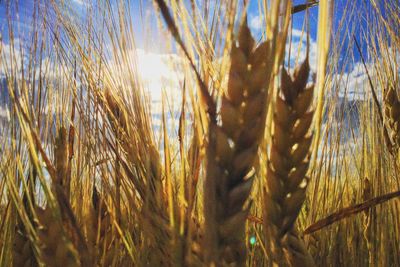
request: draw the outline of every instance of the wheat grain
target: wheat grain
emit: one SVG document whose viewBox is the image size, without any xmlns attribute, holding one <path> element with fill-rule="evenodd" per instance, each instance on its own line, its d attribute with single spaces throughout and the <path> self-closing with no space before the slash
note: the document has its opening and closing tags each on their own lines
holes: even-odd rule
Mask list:
<svg viewBox="0 0 400 267">
<path fill-rule="evenodd" d="M 68 147 L 69 145 L 67 139 L 68 135 L 65 127 L 61 126 L 59 129 L 55 142 L 54 155 L 55 153 L 55 162 L 54 162 L 56 173 L 56 181 L 52 181 L 63 189 L 63 190 L 68 199 L 69 198 L 70 192 L 70 181 L 66 180 L 68 176 L 67 174 L 68 168 L 68 154 L 69 150 Z"/>
<path fill-rule="evenodd" d="M 391 143 L 392 147 L 389 147 L 389 150 L 393 150 L 398 152 L 400 147 L 400 103 L 398 95 L 394 87 L 390 86 L 386 91 L 384 97 L 384 111 L 386 123 L 388 128 L 389 128 L 390 132 Z"/>
<path fill-rule="evenodd" d="M 37 264 L 36 259 L 32 249 L 30 240 L 28 239 L 24 230 L 23 227 L 22 223 L 18 223 L 14 234 L 13 253 L 13 266 L 16 267 L 24 266 L 25 267 L 29 266 L 33 267 L 38 265 Z"/>
<path fill-rule="evenodd" d="M 244 242 L 245 232 L 245 223 L 250 206 L 243 207 L 250 193 L 254 177 L 253 165 L 257 157 L 258 147 L 265 128 L 265 122 L 267 90 L 271 74 L 272 63 L 269 53 L 270 49 L 268 41 L 255 48 L 255 42 L 246 23 L 242 23 L 236 43 L 233 44 L 231 52 L 231 64 L 227 89 L 222 98 L 220 113 L 221 124 L 211 121 L 209 128 L 209 142 L 207 152 L 207 173 L 204 188 L 205 232 L 204 252 L 207 264 L 213 263 L 219 266 L 232 263 L 239 265 L 244 265 L 246 258 L 246 247 Z"/>
<path fill-rule="evenodd" d="M 274 131 L 267 169 L 267 182 L 264 196 L 265 200 L 264 224 L 271 257 L 274 263 L 280 266 L 287 264 L 291 266 L 315 266 L 312 259 L 295 229 L 294 224 L 305 198 L 308 181 L 306 174 L 309 164 L 309 150 L 312 139 L 309 130 L 313 116 L 313 111 L 309 111 L 313 95 L 313 86 L 306 87 L 309 75 L 308 59 L 301 66 L 296 69 L 292 78 L 283 67 L 281 78 L 281 88 L 282 96 L 278 95 L 276 101 L 276 111 L 274 117 Z"/>
<path fill-rule="evenodd" d="M 44 209 L 38 208 L 36 212 L 39 219 L 40 225 L 42 226 L 38 231 L 39 238 L 41 243 L 41 254 L 43 263 L 47 266 L 51 267 L 62 266 L 73 267 L 77 266 L 81 266 L 79 259 L 79 255 L 77 251 L 70 240 L 67 236 L 62 225 L 61 221 L 55 218 L 52 212 L 49 208 Z"/>
</svg>

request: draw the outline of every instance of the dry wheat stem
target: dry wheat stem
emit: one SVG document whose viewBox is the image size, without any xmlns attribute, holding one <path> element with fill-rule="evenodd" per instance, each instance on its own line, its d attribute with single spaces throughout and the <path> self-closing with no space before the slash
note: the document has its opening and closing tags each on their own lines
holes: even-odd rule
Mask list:
<svg viewBox="0 0 400 267">
<path fill-rule="evenodd" d="M 372 219 L 373 209 L 369 209 L 364 211 L 363 226 L 364 227 L 363 231 L 363 235 L 366 242 L 369 256 L 369 261 L 371 264 L 374 262 L 373 255 L 374 252 L 372 251 L 373 247 L 371 232 L 372 228 Z M 373 197 L 372 185 L 368 178 L 365 178 L 363 182 L 363 202 L 367 201 Z"/>
<path fill-rule="evenodd" d="M 313 260 L 296 232 L 294 225 L 305 198 L 308 181 L 306 175 L 309 164 L 309 152 L 312 136 L 309 131 L 313 116 L 313 111 L 309 111 L 313 97 L 313 85 L 307 87 L 309 72 L 308 58 L 304 63 L 297 68 L 291 77 L 283 67 L 281 78 L 281 96 L 277 95 L 274 119 L 274 131 L 267 169 L 267 182 L 264 197 L 265 204 L 264 221 L 267 242 L 266 246 L 270 251 L 270 256 L 275 264 L 279 265 L 300 266 L 314 266 Z"/>
<path fill-rule="evenodd" d="M 147 249 L 152 252 L 150 256 L 144 253 L 141 260 L 143 264 L 158 265 L 164 265 L 170 261 L 172 248 L 169 243 L 171 238 L 171 234 L 169 225 L 167 204 L 162 182 L 162 168 L 160 160 L 160 156 L 154 143 L 145 133 L 150 133 L 151 131 L 148 126 L 139 122 L 133 125 L 128 123 L 128 118 L 129 110 L 122 104 L 118 96 L 114 94 L 110 89 L 106 89 L 104 94 L 106 106 L 104 108 L 110 122 L 112 130 L 116 139 L 117 146 L 121 146 L 121 151 L 118 152 L 116 146 L 109 142 L 110 146 L 113 150 L 118 161 L 121 164 L 126 176 L 122 178 L 122 172 L 115 177 L 116 180 L 128 177 L 133 184 L 142 201 L 141 214 L 138 215 L 142 222 Z M 138 113 L 144 112 L 140 103 Z"/>
<path fill-rule="evenodd" d="M 93 210 L 92 217 L 93 227 L 90 233 L 90 239 L 92 243 L 94 251 L 96 264 L 100 266 L 110 266 L 115 258 L 117 253 L 116 252 L 116 248 L 112 231 L 112 219 L 107 208 L 104 197 L 99 194 L 96 187 L 94 185 L 93 190 L 92 200 Z"/>
</svg>

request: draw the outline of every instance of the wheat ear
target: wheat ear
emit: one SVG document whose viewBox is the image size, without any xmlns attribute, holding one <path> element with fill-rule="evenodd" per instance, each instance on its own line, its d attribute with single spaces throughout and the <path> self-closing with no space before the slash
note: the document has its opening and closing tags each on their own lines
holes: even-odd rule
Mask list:
<svg viewBox="0 0 400 267">
<path fill-rule="evenodd" d="M 16 223 L 14 232 L 13 247 L 12 253 L 13 257 L 13 267 L 25 266 L 29 266 L 34 267 L 38 266 L 37 258 L 35 254 L 34 243 L 30 239 L 24 223 L 21 217 L 19 215 L 16 219 Z M 22 200 L 24 208 L 27 212 L 27 219 L 29 220 L 29 224 L 33 222 L 32 215 L 28 207 L 28 196 L 25 191 Z M 28 180 L 32 178 L 34 176 L 29 176 Z M 31 200 L 35 198 L 32 197 Z"/>
<path fill-rule="evenodd" d="M 59 233 L 57 234 L 63 233 L 60 237 L 61 242 L 65 242 L 67 244 L 57 244 L 59 248 L 68 249 L 64 252 L 72 253 L 72 255 L 75 248 L 79 249 L 79 254 L 76 254 L 77 259 L 81 260 L 82 265 L 90 265 L 93 259 L 88 250 L 85 238 L 83 236 L 71 207 L 70 198 L 70 176 L 68 164 L 69 162 L 69 147 L 67 130 L 62 125 L 59 129 L 55 142 L 54 153 L 55 157 L 54 161 L 55 171 L 55 175 L 52 182 L 52 189 L 53 193 L 56 197 L 59 210 L 61 216 L 61 220 L 51 221 L 49 217 L 52 215 L 52 211 L 49 207 L 44 213 L 43 218 L 43 224 L 50 232 L 55 229 L 58 229 Z M 52 246 L 46 245 L 46 250 L 51 252 Z M 50 240 L 44 238 L 44 244 Z M 59 219 L 56 215 L 53 219 Z M 62 227 L 63 231 L 59 228 Z M 58 242 L 56 241 L 49 241 L 52 242 Z"/>
<path fill-rule="evenodd" d="M 58 134 L 55 141 L 55 149 L 54 147 L 55 161 L 56 177 L 56 181 L 52 181 L 56 184 L 60 185 L 61 188 L 63 188 L 64 193 L 69 200 L 70 192 L 70 181 L 67 180 L 68 174 L 67 176 L 68 168 L 68 161 L 69 163 L 68 156 L 69 149 L 67 129 L 63 126 L 59 128 Z"/>
<path fill-rule="evenodd" d="M 19 222 L 16 227 L 14 234 L 13 251 L 13 266 L 15 267 L 26 266 L 33 266 L 31 267 L 37 266 L 36 258 L 35 257 L 30 240 L 28 238 L 24 229 L 22 222 Z"/>
<path fill-rule="evenodd" d="M 56 220 L 52 212 L 49 208 L 45 209 L 37 208 L 37 214 L 39 221 L 42 226 L 38 231 L 38 235 L 41 243 L 41 252 L 42 260 L 45 265 L 50 267 L 55 266 L 72 267 L 81 266 L 78 253 L 74 247 L 72 243 L 65 233 L 63 225 L 60 220 Z"/>
<path fill-rule="evenodd" d="M 291 266 L 315 266 L 313 259 L 307 251 L 302 240 L 297 235 L 294 224 L 306 196 L 306 188 L 309 179 L 305 176 L 309 165 L 309 152 L 312 136 L 309 131 L 313 116 L 313 111 L 309 111 L 313 96 L 313 86 L 306 87 L 309 75 L 308 59 L 294 71 L 292 78 L 283 67 L 280 90 L 282 94 L 277 96 L 274 118 L 274 130 L 268 164 L 267 169 L 267 180 L 265 194 L 264 224 L 268 242 L 267 246 L 270 250 L 271 258 L 275 265 L 281 266 L 287 264 Z"/>
<path fill-rule="evenodd" d="M 265 124 L 267 89 L 270 80 L 272 63 L 270 59 L 270 51 L 269 42 L 264 42 L 255 49 L 255 42 L 246 23 L 242 23 L 237 40 L 233 45 L 230 56 L 231 64 L 227 90 L 222 96 L 221 108 L 219 113 L 220 117 L 220 124 L 210 119 L 209 134 L 209 142 L 207 152 L 207 171 L 204 189 L 205 233 L 204 250 L 206 263 L 221 266 L 232 263 L 239 265 L 244 265 L 246 258 L 246 247 L 244 242 L 245 234 L 245 222 L 251 205 L 244 206 L 250 194 L 254 176 L 253 165 L 257 157 L 258 147 L 264 132 Z"/>
<path fill-rule="evenodd" d="M 391 86 L 386 92 L 384 96 L 384 112 L 386 123 L 388 127 L 390 132 L 390 136 L 393 147 L 389 147 L 389 151 L 394 149 L 397 153 L 400 147 L 400 103 L 399 98 L 396 91 L 394 87 Z"/>
</svg>

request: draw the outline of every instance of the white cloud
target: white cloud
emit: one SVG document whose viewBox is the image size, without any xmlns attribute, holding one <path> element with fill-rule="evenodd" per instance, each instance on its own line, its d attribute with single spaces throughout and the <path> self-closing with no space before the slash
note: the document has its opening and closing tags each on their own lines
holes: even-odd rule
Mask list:
<svg viewBox="0 0 400 267">
<path fill-rule="evenodd" d="M 291 68 L 293 68 L 295 63 L 299 64 L 303 62 L 306 57 L 307 51 L 307 45 L 306 40 L 305 38 L 300 41 L 301 40 L 292 40 L 291 44 L 287 43 L 286 46 L 286 56 L 285 61 L 287 61 L 287 57 L 290 50 L 290 64 Z M 309 55 L 309 61 L 310 67 L 312 72 L 316 73 L 317 55 L 317 43 L 311 39 L 310 38 Z"/>
<path fill-rule="evenodd" d="M 333 94 L 338 93 L 340 97 L 344 97 L 350 100 L 364 100 L 371 99 L 372 94 L 366 69 L 367 69 L 379 101 L 382 99 L 382 92 L 384 89 L 380 83 L 377 75 L 377 71 L 381 71 L 379 63 L 386 66 L 391 65 L 392 70 L 397 70 L 397 74 L 400 74 L 400 73 L 395 62 L 400 62 L 400 53 L 395 51 L 390 47 L 387 52 L 389 53 L 384 57 L 380 56 L 377 62 L 366 62 L 366 68 L 361 61 L 353 63 L 352 69 L 342 74 L 339 73 L 334 75 L 332 86 L 333 91 L 329 93 Z M 391 60 L 387 60 L 387 56 L 391 58 Z M 344 63 L 348 65 L 352 63 Z"/>
<path fill-rule="evenodd" d="M 382 98 L 382 92 L 384 89 L 381 84 L 377 75 L 377 71 L 380 71 L 380 64 L 389 65 L 387 64 L 392 64 L 391 68 L 398 71 L 398 75 L 400 72 L 395 64 L 400 61 L 400 54 L 391 48 L 389 47 L 387 56 L 392 58 L 392 60 L 388 60 L 384 57 L 380 57 L 378 60 L 382 62 L 366 62 L 366 67 L 359 61 L 354 63 L 351 70 L 342 74 L 337 74 L 334 76 L 333 85 L 339 92 L 339 97 L 345 97 L 352 100 L 364 100 L 372 98 L 372 94 L 366 69 L 367 69 L 372 82 L 376 93 L 379 100 L 383 99 Z"/>
<path fill-rule="evenodd" d="M 292 37 L 291 44 L 287 43 L 286 46 L 286 55 L 287 57 L 290 49 L 290 56 L 291 68 L 294 67 L 296 61 L 299 65 L 305 58 L 307 49 L 306 45 L 307 41 L 307 33 L 300 30 L 302 29 L 292 28 L 291 33 Z M 317 53 L 317 45 L 315 41 L 310 37 L 309 58 L 310 66 L 312 71 L 314 72 L 316 71 Z M 263 26 L 264 21 L 262 17 L 258 16 L 250 15 L 249 25 L 253 32 L 257 32 L 259 33 Z"/>
<path fill-rule="evenodd" d="M 84 0 L 73 0 L 71 1 L 79 5 L 85 5 L 85 1 L 87 5 L 87 0 L 86 1 Z"/>
<path fill-rule="evenodd" d="M 14 70 L 21 71 L 21 62 L 26 63 L 26 57 L 22 58 L 21 54 L 27 55 L 24 51 L 25 49 L 24 45 L 20 45 L 20 39 L 15 38 L 17 39 L 14 39 L 14 47 L 13 47 L 9 44 L 0 41 L 0 60 L 1 64 L 0 67 L 0 77 L 5 77 L 6 73 L 10 73 L 11 69 L 11 61 L 14 66 Z"/>
<path fill-rule="evenodd" d="M 163 88 L 168 93 L 175 95 L 179 92 L 183 82 L 184 77 L 183 74 L 183 60 L 177 54 L 160 54 L 148 52 L 138 48 L 136 51 L 138 73 L 143 84 L 149 91 L 153 101 L 160 100 Z"/>
<path fill-rule="evenodd" d="M 253 16 L 251 17 L 249 25 L 251 29 L 255 30 L 253 31 L 257 31 L 261 30 L 263 24 L 263 20 L 260 16 L 256 15 L 258 16 Z"/>
<path fill-rule="evenodd" d="M 295 28 L 294 27 L 291 31 L 292 38 L 303 38 L 301 37 L 305 38 L 307 33 Z"/>
<path fill-rule="evenodd" d="M 262 16 L 256 15 L 250 15 L 249 26 L 252 31 L 258 33 L 265 27 L 264 23 L 264 19 Z M 304 32 L 300 29 L 292 28 L 291 33 L 293 39 L 298 39 L 302 38 L 306 39 L 306 32 Z"/>
<path fill-rule="evenodd" d="M 10 114 L 9 110 L 7 106 L 3 107 L 4 106 L 0 106 L 0 118 L 3 118 L 8 120 L 6 121 L 10 121 Z"/>
<path fill-rule="evenodd" d="M 339 90 L 339 97 L 345 97 L 350 100 L 364 100 L 368 98 L 370 90 L 369 85 L 368 77 L 366 73 L 364 65 L 360 62 L 356 62 L 351 71 L 340 74 L 336 74 L 334 78 L 333 85 L 336 90 Z M 375 73 L 374 74 L 372 63 L 367 63 L 367 67 L 369 71 L 370 76 L 374 79 Z M 376 88 L 379 99 L 380 97 L 380 88 Z M 335 94 L 335 91 L 330 93 Z"/>
<path fill-rule="evenodd" d="M 151 104 L 151 112 L 158 115 L 162 110 L 162 96 L 165 91 L 167 99 L 169 111 L 174 112 L 179 109 L 182 97 L 182 89 L 184 78 L 185 66 L 184 68 L 185 60 L 176 54 L 156 53 L 146 51 L 142 49 L 135 49 L 128 52 L 126 61 L 119 63 L 115 60 L 108 61 L 108 66 L 111 72 L 111 76 L 117 84 L 121 85 L 123 94 L 129 95 L 130 85 L 130 80 L 132 77 L 135 81 L 139 81 Z"/>
</svg>

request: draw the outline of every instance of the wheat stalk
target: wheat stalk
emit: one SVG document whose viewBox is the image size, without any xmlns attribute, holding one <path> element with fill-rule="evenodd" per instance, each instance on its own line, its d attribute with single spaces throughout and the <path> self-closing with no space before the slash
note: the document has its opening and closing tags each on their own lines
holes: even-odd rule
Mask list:
<svg viewBox="0 0 400 267">
<path fill-rule="evenodd" d="M 115 176 L 118 186 L 118 181 L 128 177 L 132 183 L 141 201 L 141 207 L 137 207 L 141 212 L 137 214 L 141 221 L 145 241 L 144 250 L 148 253 L 142 253 L 140 261 L 145 265 L 163 265 L 170 262 L 172 248 L 169 243 L 171 238 L 170 225 L 168 218 L 168 211 L 165 193 L 163 192 L 162 177 L 162 167 L 160 161 L 160 156 L 154 142 L 150 136 L 151 131 L 150 126 L 143 121 L 140 115 L 146 116 L 144 109 L 143 103 L 138 102 L 135 112 L 138 121 L 132 124 L 128 124 L 128 116 L 129 112 L 128 108 L 121 103 L 120 98 L 109 89 L 105 89 L 105 111 L 110 121 L 112 130 L 117 138 L 117 145 L 109 144 L 115 153 L 117 160 L 121 165 L 122 171 Z M 116 150 L 120 146 L 120 151 Z"/>
<path fill-rule="evenodd" d="M 89 230 L 90 238 L 92 242 L 94 250 L 96 264 L 100 266 L 110 266 L 115 257 L 116 253 L 116 248 L 113 235 L 112 228 L 112 219 L 108 210 L 104 197 L 99 194 L 96 187 L 93 185 L 92 201 L 93 211 L 92 216 L 93 228 Z"/>
<path fill-rule="evenodd" d="M 314 266 L 313 260 L 296 232 L 294 224 L 305 198 L 308 181 L 306 174 L 309 164 L 309 152 L 312 136 L 309 131 L 313 116 L 313 111 L 308 111 L 312 102 L 313 94 L 313 86 L 306 87 L 309 75 L 308 59 L 296 69 L 292 78 L 283 67 L 281 78 L 281 88 L 282 96 L 278 95 L 276 101 L 276 106 L 274 118 L 274 131 L 267 169 L 267 180 L 265 194 L 264 224 L 269 248 L 272 260 L 276 264 L 280 266 L 285 264 L 285 260 L 291 266 Z"/>
<path fill-rule="evenodd" d="M 219 266 L 231 263 L 243 265 L 246 259 L 246 249 L 244 241 L 245 233 L 245 222 L 251 205 L 243 206 L 250 194 L 254 176 L 253 164 L 257 158 L 258 147 L 264 131 L 265 125 L 267 90 L 271 74 L 272 62 L 270 58 L 270 52 L 269 42 L 264 42 L 255 49 L 255 42 L 246 23 L 242 23 L 237 42 L 233 44 L 230 56 L 231 64 L 227 90 L 222 96 L 220 115 L 221 124 L 210 119 L 209 134 L 209 142 L 207 152 L 207 171 L 204 189 L 205 233 L 204 251 L 207 264 L 213 263 Z"/>
<path fill-rule="evenodd" d="M 372 218 L 373 210 L 369 209 L 364 211 L 363 226 L 364 227 L 363 231 L 363 235 L 366 242 L 369 256 L 369 261 L 371 264 L 374 262 L 372 242 L 372 231 L 371 233 L 372 227 Z M 371 183 L 367 177 L 364 179 L 363 186 L 363 200 L 364 202 L 370 200 L 373 196 L 372 186 Z"/>
</svg>

